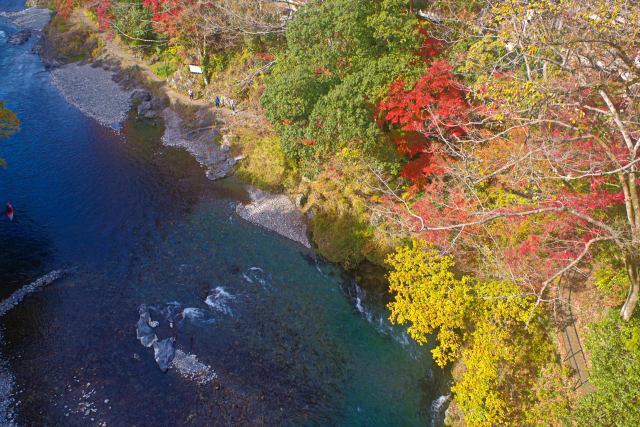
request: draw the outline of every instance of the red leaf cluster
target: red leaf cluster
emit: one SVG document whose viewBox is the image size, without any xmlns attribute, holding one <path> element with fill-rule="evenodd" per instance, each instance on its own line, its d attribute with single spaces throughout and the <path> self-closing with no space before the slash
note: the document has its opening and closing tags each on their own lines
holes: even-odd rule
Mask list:
<svg viewBox="0 0 640 427">
<path fill-rule="evenodd" d="M 434 61 L 411 88 L 406 88 L 407 84 L 402 80 L 396 80 L 390 86 L 386 98 L 378 104 L 378 109 L 386 122 L 402 130 L 400 137 L 392 138 L 399 152 L 409 157 L 410 161 L 403 167 L 401 175 L 422 186 L 428 176 L 441 173 L 442 169 L 436 164 L 439 159 L 433 154 L 432 139 L 438 139 L 443 133 L 450 137 L 459 137 L 465 134 L 464 124 L 470 107 L 466 99 L 462 85 L 455 80 L 451 74 L 451 65 L 445 61 Z"/>
<path fill-rule="evenodd" d="M 272 54 L 266 53 L 259 53 L 256 57 L 256 59 L 261 60 L 267 60 L 271 61 L 275 58 L 274 57 Z"/>
<path fill-rule="evenodd" d="M 143 0 L 142 4 L 146 7 L 150 9 L 153 14 L 154 27 L 157 31 L 165 33 L 171 36 L 176 36 L 182 29 L 178 22 L 185 8 L 194 4 L 195 4 L 195 0 Z"/>
</svg>

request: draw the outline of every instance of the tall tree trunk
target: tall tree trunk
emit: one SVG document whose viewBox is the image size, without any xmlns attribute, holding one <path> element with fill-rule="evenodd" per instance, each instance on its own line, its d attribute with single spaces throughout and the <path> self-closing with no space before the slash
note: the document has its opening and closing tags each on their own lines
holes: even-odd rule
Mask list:
<svg viewBox="0 0 640 427">
<path fill-rule="evenodd" d="M 640 295 L 640 257 L 637 249 L 633 247 L 630 254 L 627 255 L 625 259 L 625 266 L 627 270 L 630 286 L 627 298 L 621 310 L 621 316 L 624 321 L 628 321 L 631 317 L 638 303 Z"/>
</svg>

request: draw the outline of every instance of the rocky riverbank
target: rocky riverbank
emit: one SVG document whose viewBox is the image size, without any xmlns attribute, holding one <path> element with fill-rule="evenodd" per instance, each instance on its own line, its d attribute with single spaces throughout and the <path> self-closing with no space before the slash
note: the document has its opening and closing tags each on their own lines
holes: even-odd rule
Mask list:
<svg viewBox="0 0 640 427">
<path fill-rule="evenodd" d="M 162 113 L 165 126 L 165 132 L 161 140 L 165 145 L 185 149 L 206 169 L 206 176 L 211 180 L 221 179 L 234 173 L 234 165 L 243 157 L 239 156 L 235 157 L 230 154 L 229 138 L 225 136 L 221 145 L 216 144 L 216 140 L 220 139 L 220 123 L 210 111 L 204 110 L 199 111 L 193 124 L 196 129 L 190 130 L 186 129 L 184 122 L 175 111 L 167 107 Z"/>
<path fill-rule="evenodd" d="M 130 93 L 113 81 L 115 73 L 86 64 L 68 64 L 51 71 L 52 82 L 65 97 L 68 102 L 103 125 L 118 129 L 120 125 L 126 118 L 132 104 Z"/>
<path fill-rule="evenodd" d="M 231 146 L 236 136 L 229 133 L 223 134 L 222 129 L 226 128 L 226 116 L 213 107 L 202 106 L 188 124 L 177 114 L 175 106 L 168 105 L 169 87 L 160 88 L 161 93 L 167 94 L 162 98 L 144 85 L 143 69 L 136 65 L 123 69 L 121 60 L 127 59 L 115 57 L 124 51 L 106 52 L 91 63 L 80 63 L 64 64 L 69 60 L 58 55 L 54 40 L 44 36 L 35 51 L 42 56 L 44 63 L 51 71 L 52 81 L 70 103 L 103 125 L 118 129 L 131 109 L 136 107 L 137 119 L 164 120 L 165 132 L 162 141 L 165 145 L 185 149 L 202 165 L 208 178 L 214 180 L 232 175 L 237 162 L 242 160 L 244 156 L 231 154 Z M 237 212 L 243 219 L 268 229 L 308 247 L 312 246 L 307 237 L 307 225 L 304 217 L 286 195 L 275 195 L 249 186 L 248 191 L 252 199 L 249 205 L 238 205 Z"/>
<path fill-rule="evenodd" d="M 272 194 L 252 186 L 247 187 L 252 203 L 245 205 L 239 204 L 236 208 L 237 215 L 250 222 L 261 226 L 299 243 L 308 248 L 312 247 L 311 246 L 307 236 L 307 227 L 305 218 L 300 211 L 298 211 L 292 201 L 285 194 Z"/>
<path fill-rule="evenodd" d="M 52 13 L 49 9 L 39 9 L 35 7 L 16 12 L 4 12 L 0 11 L 0 17 L 4 17 L 21 29 L 8 36 L 7 42 L 8 44 L 17 45 L 25 44 L 34 34 L 39 37 L 43 29 L 49 21 Z"/>
<path fill-rule="evenodd" d="M 53 12 L 48 9 L 43 9 L 32 7 L 16 12 L 0 12 L 0 16 L 6 17 L 15 25 L 25 30 L 38 31 L 42 31 L 49 21 Z"/>
</svg>

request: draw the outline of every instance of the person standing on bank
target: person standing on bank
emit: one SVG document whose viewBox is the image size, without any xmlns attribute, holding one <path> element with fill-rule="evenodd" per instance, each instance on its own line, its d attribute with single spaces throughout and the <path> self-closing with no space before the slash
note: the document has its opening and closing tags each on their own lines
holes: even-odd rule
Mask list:
<svg viewBox="0 0 640 427">
<path fill-rule="evenodd" d="M 191 102 L 192 101 L 193 101 L 194 98 L 194 94 L 192 90 L 190 88 L 188 92 Z"/>
</svg>

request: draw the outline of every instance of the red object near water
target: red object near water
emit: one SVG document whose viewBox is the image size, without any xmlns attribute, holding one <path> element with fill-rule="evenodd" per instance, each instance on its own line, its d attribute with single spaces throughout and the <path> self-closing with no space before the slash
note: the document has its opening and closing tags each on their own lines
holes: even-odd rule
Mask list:
<svg viewBox="0 0 640 427">
<path fill-rule="evenodd" d="M 14 216 L 14 210 L 10 203 L 7 203 L 6 212 L 5 212 L 8 218 L 12 221 Z"/>
</svg>

